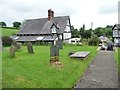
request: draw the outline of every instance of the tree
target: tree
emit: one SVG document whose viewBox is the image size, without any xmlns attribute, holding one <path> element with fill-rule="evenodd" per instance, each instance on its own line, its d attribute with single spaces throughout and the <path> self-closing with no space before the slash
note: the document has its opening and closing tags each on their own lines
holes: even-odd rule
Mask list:
<svg viewBox="0 0 120 90">
<path fill-rule="evenodd" d="M 94 35 L 95 33 L 98 37 L 103 36 L 103 30 L 102 32 L 101 28 L 98 28 L 94 30 Z"/>
<path fill-rule="evenodd" d="M 6 27 L 7 26 L 5 22 L 0 22 L 0 27 Z"/>
<path fill-rule="evenodd" d="M 13 27 L 18 28 L 20 27 L 21 23 L 22 22 L 13 22 Z"/>
<path fill-rule="evenodd" d="M 94 35 L 95 33 L 98 37 L 103 36 L 112 37 L 112 28 L 111 27 L 113 26 L 106 26 L 106 28 L 100 28 L 102 27 L 96 28 L 94 31 Z"/>
<path fill-rule="evenodd" d="M 85 28 L 85 24 L 83 24 L 83 25 L 79 30 L 79 32 L 81 36 L 81 38 L 84 38 Z"/>
<path fill-rule="evenodd" d="M 73 27 L 75 26 L 71 26 L 71 28 L 72 38 L 74 38 L 78 37 L 79 39 L 79 31 L 78 30 Z"/>
<path fill-rule="evenodd" d="M 91 30 L 85 30 L 81 32 L 80 30 L 80 33 L 81 37 L 87 39 L 91 37 Z"/>
<path fill-rule="evenodd" d="M 100 41 L 97 35 L 93 35 L 95 36 L 91 37 L 88 43 L 88 45 L 93 46 L 97 46 L 100 42 Z"/>
<path fill-rule="evenodd" d="M 85 25 L 84 23 L 82 29 L 85 30 Z"/>
<path fill-rule="evenodd" d="M 114 26 L 110 25 L 107 25 L 106 28 L 112 28 Z"/>
</svg>

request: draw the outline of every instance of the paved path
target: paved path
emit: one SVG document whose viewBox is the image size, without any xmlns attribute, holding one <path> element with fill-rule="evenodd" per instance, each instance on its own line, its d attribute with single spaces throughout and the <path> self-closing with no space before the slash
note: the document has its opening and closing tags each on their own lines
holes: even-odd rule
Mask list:
<svg viewBox="0 0 120 90">
<path fill-rule="evenodd" d="M 113 53 L 115 52 L 109 51 L 99 51 L 94 59 L 92 63 L 89 67 L 87 71 L 85 73 L 81 79 L 75 87 L 76 88 L 118 88 L 118 76 L 117 67 L 114 60 L 114 57 Z"/>
</svg>

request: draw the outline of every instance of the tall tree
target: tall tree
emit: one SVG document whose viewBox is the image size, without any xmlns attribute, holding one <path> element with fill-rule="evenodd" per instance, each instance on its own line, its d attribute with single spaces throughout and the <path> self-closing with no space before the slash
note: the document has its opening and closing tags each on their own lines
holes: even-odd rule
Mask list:
<svg viewBox="0 0 120 90">
<path fill-rule="evenodd" d="M 82 29 L 85 30 L 85 25 L 84 23 Z"/>
<path fill-rule="evenodd" d="M 6 27 L 7 26 L 5 22 L 0 22 L 0 27 Z"/>
<path fill-rule="evenodd" d="M 76 30 L 72 24 L 71 28 L 72 38 L 79 37 L 79 31 L 77 29 Z"/>
<path fill-rule="evenodd" d="M 85 30 L 85 31 L 81 33 L 81 37 L 87 39 L 91 37 L 91 30 Z"/>
<path fill-rule="evenodd" d="M 20 27 L 21 23 L 22 22 L 13 22 L 13 27 L 18 28 Z"/>
</svg>

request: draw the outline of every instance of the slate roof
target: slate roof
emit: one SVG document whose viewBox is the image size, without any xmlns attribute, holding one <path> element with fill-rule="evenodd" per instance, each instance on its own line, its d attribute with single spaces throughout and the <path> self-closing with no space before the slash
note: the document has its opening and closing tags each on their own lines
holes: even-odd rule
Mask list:
<svg viewBox="0 0 120 90">
<path fill-rule="evenodd" d="M 47 34 L 51 34 L 51 32 L 50 28 L 53 23 L 58 25 L 59 26 L 59 30 L 58 33 L 60 34 L 64 33 L 64 30 L 67 24 L 67 20 L 69 20 L 69 16 L 63 16 L 59 17 L 53 17 L 53 19 L 49 21 L 48 22 L 48 18 L 34 19 L 27 20 L 23 23 L 21 29 L 20 27 L 20 32 L 17 33 L 20 34 L 41 34 L 39 35 L 43 34 L 41 35 Z"/>
<path fill-rule="evenodd" d="M 112 29 L 112 30 L 117 29 L 117 30 L 120 29 L 120 24 L 115 24 Z"/>
</svg>

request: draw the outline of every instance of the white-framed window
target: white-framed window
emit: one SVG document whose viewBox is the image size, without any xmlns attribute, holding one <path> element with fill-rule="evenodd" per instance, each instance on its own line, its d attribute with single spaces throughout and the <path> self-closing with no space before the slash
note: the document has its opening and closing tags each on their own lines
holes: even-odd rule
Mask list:
<svg viewBox="0 0 120 90">
<path fill-rule="evenodd" d="M 117 30 L 113 30 L 113 37 L 120 37 L 120 31 L 119 31 L 116 29 Z M 118 33 L 118 31 L 119 32 L 119 36 Z"/>
<path fill-rule="evenodd" d="M 52 33 L 57 33 L 57 29 L 54 25 L 52 28 Z"/>
</svg>

